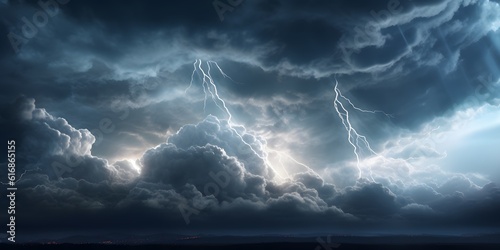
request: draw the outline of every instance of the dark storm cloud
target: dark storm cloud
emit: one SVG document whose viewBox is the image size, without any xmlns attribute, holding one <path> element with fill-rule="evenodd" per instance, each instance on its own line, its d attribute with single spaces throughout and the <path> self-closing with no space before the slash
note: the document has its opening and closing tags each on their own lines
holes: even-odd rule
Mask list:
<svg viewBox="0 0 500 250">
<path fill-rule="evenodd" d="M 120 230 L 140 227 L 144 230 L 188 231 L 209 230 L 221 231 L 238 229 L 267 231 L 282 230 L 294 231 L 307 229 L 330 231 L 355 230 L 360 231 L 384 225 L 389 230 L 400 223 L 405 223 L 406 227 L 435 228 L 495 227 L 499 223 L 496 213 L 500 204 L 499 188 L 493 183 L 479 188 L 463 177 L 457 176 L 440 185 L 434 187 L 418 185 L 402 190 L 392 191 L 381 184 L 360 180 L 353 186 L 341 189 L 325 181 L 317 174 L 309 171 L 298 173 L 280 183 L 270 179 L 265 169 L 270 167 L 261 161 L 252 162 L 260 153 L 260 141 L 244 131 L 234 128 L 212 116 L 195 125 L 185 125 L 167 142 L 150 149 L 141 158 L 142 169 L 140 175 L 130 162 L 118 162 L 113 165 L 104 160 L 89 154 L 87 147 L 93 140 L 91 134 L 88 143 L 83 135 L 89 131 L 75 129 L 62 118 L 57 118 L 34 106 L 32 99 L 25 98 L 18 101 L 20 118 L 11 120 L 12 124 L 37 127 L 27 137 L 34 138 L 55 132 L 51 138 L 44 138 L 46 145 L 27 142 L 19 147 L 20 152 L 28 148 L 34 152 L 47 150 L 42 158 L 30 158 L 25 160 L 26 166 L 41 166 L 39 170 L 23 177 L 17 184 L 24 189 L 20 196 L 20 210 L 25 215 L 18 223 L 33 232 L 40 230 L 41 224 L 46 230 L 57 232 L 70 227 L 76 230 L 93 229 Z M 58 161 L 67 165 L 59 151 L 72 151 L 80 163 L 70 171 L 58 176 L 51 172 L 50 161 Z M 255 148 L 255 152 L 248 150 L 249 144 Z"/>
<path fill-rule="evenodd" d="M 482 227 L 499 228 L 500 191 L 495 184 L 476 186 L 466 176 L 454 175 L 442 183 L 404 182 L 387 174 L 380 184 L 357 178 L 358 170 L 344 161 L 353 155 L 332 106 L 334 76 L 339 79 L 341 90 L 354 100 L 395 115 L 391 119 L 382 116 L 356 117 L 362 131 L 368 131 L 375 142 L 384 141 L 401 128 L 413 129 L 476 96 L 481 75 L 496 81 L 500 56 L 492 22 L 498 17 L 498 3 L 490 1 L 244 1 L 220 21 L 211 1 L 106 1 L 81 1 L 71 0 L 16 53 L 6 35 L 0 39 L 2 94 L 1 127 L 10 134 L 1 134 L 4 140 L 15 138 L 19 146 L 19 172 L 30 170 L 18 184 L 24 190 L 20 197 L 21 225 L 33 231 L 48 228 L 54 231 L 103 228 L 112 230 L 137 228 L 192 231 L 249 229 L 268 230 L 367 230 L 371 228 L 453 228 Z M 235 118 L 247 126 L 238 126 L 211 115 L 200 122 L 208 113 L 221 114 L 211 102 L 203 111 L 203 94 L 197 74 L 192 88 L 186 91 L 196 58 L 217 61 L 233 80 L 225 78 L 219 73 L 213 75 Z M 332 166 L 333 185 L 317 174 L 289 161 L 284 163 L 297 170 L 280 182 L 272 179 L 281 170 L 274 170 L 266 160 L 268 146 L 287 149 L 316 166 Z M 22 35 L 22 17 L 31 18 L 41 9 L 35 1 L 11 1 L 0 7 L 0 33 Z M 415 146 L 398 153 L 402 157 L 440 157 L 439 152 Z M 400 164 L 389 172 L 412 172 L 406 165 Z M 250 129 L 273 136 L 266 139 L 250 133 Z M 480 99 L 485 103 L 496 96 L 492 91 L 489 99 Z M 141 158 L 139 163 L 123 160 Z"/>
<path fill-rule="evenodd" d="M 348 188 L 345 194 L 339 198 L 341 206 L 345 211 L 362 216 L 375 217 L 392 215 L 397 211 L 400 206 L 396 202 L 396 196 L 388 188 L 384 187 L 380 184 L 371 184 L 358 188 Z"/>
<path fill-rule="evenodd" d="M 134 1 L 123 3 L 88 1 L 73 1 L 61 6 L 61 13 L 54 17 L 21 50 L 21 57 L 11 54 L 4 59 L 4 72 L 10 72 L 3 78 L 10 87 L 5 96 L 21 93 L 35 98 L 44 106 L 52 101 L 75 97 L 74 109 L 79 104 L 103 104 L 127 98 L 134 103 L 142 102 L 136 91 L 143 89 L 155 91 L 159 86 L 151 90 L 148 78 L 164 82 L 166 78 L 148 76 L 152 71 L 183 73 L 187 83 L 189 63 L 198 57 L 218 60 L 244 85 L 228 84 L 228 88 L 236 96 L 268 97 L 272 95 L 279 95 L 292 100 L 297 93 L 305 93 L 308 98 L 318 98 L 318 94 L 327 91 L 326 85 L 313 83 L 309 78 L 327 77 L 336 74 L 350 74 L 339 78 L 347 90 L 357 86 L 380 84 L 381 89 L 359 88 L 353 93 L 361 99 L 370 100 L 370 105 L 396 115 L 395 123 L 405 126 L 415 126 L 435 115 L 441 114 L 474 93 L 479 83 L 475 78 L 484 74 L 487 62 L 476 63 L 468 54 L 479 47 L 491 48 L 492 44 L 485 36 L 495 15 L 491 1 L 473 1 L 469 4 L 458 1 L 373 1 L 366 3 L 347 1 L 330 1 L 304 2 L 300 1 L 244 2 L 233 11 L 225 13 L 226 20 L 221 23 L 210 1 L 189 1 L 176 4 L 154 1 L 143 4 Z M 29 17 L 41 8 L 35 3 L 21 4 L 12 2 L 12 11 L 7 17 L 3 28 L 19 32 L 21 15 Z M 387 87 L 400 95 L 387 97 Z M 498 58 L 498 51 L 489 49 L 493 58 Z M 322 78 L 322 82 L 331 82 L 331 78 Z M 17 67 L 10 63 L 6 60 L 15 60 Z M 8 13 L 6 5 L 1 10 Z M 138 85 L 136 81 L 147 81 Z"/>
<path fill-rule="evenodd" d="M 270 210 L 276 212 L 292 206 L 292 214 L 310 213 L 309 211 L 337 214 L 339 219 L 353 216 L 345 215 L 334 207 L 329 207 L 318 195 L 317 191 L 298 182 L 292 182 L 285 184 L 269 184 L 270 188 L 267 190 L 268 175 L 250 164 L 246 158 L 255 160 L 255 156 L 248 152 L 248 144 L 238 137 L 228 124 L 211 117 L 196 126 L 186 125 L 174 138 L 183 143 L 190 138 L 195 139 L 189 147 L 167 143 L 146 152 L 141 161 L 143 166 L 140 177 L 129 164 L 120 162 L 110 165 L 105 161 L 80 150 L 71 148 L 67 145 L 82 144 L 80 136 L 75 136 L 76 132 L 86 132 L 74 129 L 61 118 L 55 118 L 35 107 L 31 99 L 23 99 L 21 105 L 27 109 L 23 113 L 23 117 L 35 116 L 20 122 L 35 126 L 41 118 L 45 123 L 52 121 L 68 127 L 57 128 L 44 126 L 30 134 L 28 138 L 35 138 L 50 131 L 57 131 L 53 138 L 44 138 L 46 142 L 56 144 L 52 147 L 27 143 L 19 147 L 22 153 L 27 154 L 26 148 L 45 150 L 45 158 L 32 158 L 29 165 L 42 166 L 34 174 L 25 176 L 17 183 L 27 188 L 22 196 L 40 208 L 55 217 L 51 225 L 64 224 L 64 218 L 59 223 L 58 214 L 64 217 L 70 209 L 77 209 L 84 214 L 99 211 L 105 214 L 108 210 L 116 208 L 120 211 L 132 209 L 135 205 L 148 209 L 163 210 L 167 215 L 164 222 L 174 220 L 174 227 L 182 225 L 183 217 L 178 208 L 179 205 L 200 209 L 200 203 L 203 207 L 203 214 L 217 214 L 227 210 L 232 211 L 239 211 L 242 205 L 250 205 L 251 211 Z M 64 173 L 59 176 L 55 175 L 49 167 L 52 161 L 66 165 L 64 157 L 70 153 L 61 155 L 53 147 L 66 145 L 66 150 L 71 150 L 79 163 L 75 166 L 63 166 Z M 231 148 L 243 148 L 236 152 L 230 152 L 233 156 L 228 156 L 222 147 Z M 321 188 L 325 185 L 320 179 L 315 185 L 306 180 L 307 185 Z M 211 144 L 205 143 L 201 133 L 213 138 Z M 301 178 L 308 179 L 320 177 L 307 177 L 305 172 Z M 261 161 L 260 169 L 268 168 Z M 119 220 L 117 216 L 104 221 Z M 250 135 L 242 134 L 247 140 L 251 139 Z M 208 215 L 199 216 L 203 221 Z M 135 178 L 126 179 L 124 174 Z M 197 147 L 197 143 L 206 145 Z M 34 227 L 33 222 L 27 224 Z M 67 167 L 73 168 L 66 172 Z"/>
<path fill-rule="evenodd" d="M 91 147 L 95 140 L 94 136 L 86 129 L 78 130 L 69 125 L 65 119 L 52 116 L 43 109 L 39 109 L 35 108 L 35 100 L 30 98 L 21 97 L 14 103 L 5 107 L 2 113 L 2 126 L 9 129 L 9 134 L 3 135 L 7 141 L 15 137 L 22 146 L 21 156 L 17 158 L 21 163 L 19 171 L 41 167 L 37 164 L 31 165 L 39 160 L 44 160 L 53 156 L 72 155 L 80 156 L 90 154 Z M 15 113 L 11 113 L 14 109 Z"/>
<path fill-rule="evenodd" d="M 348 74 L 338 77 L 346 90 L 357 87 L 355 96 L 369 101 L 369 105 L 396 115 L 395 122 L 399 125 L 414 127 L 434 116 L 441 114 L 474 93 L 479 83 L 476 78 L 489 72 L 484 70 L 491 60 L 477 63 L 476 53 L 470 51 L 494 46 L 486 34 L 495 15 L 493 2 L 473 1 L 469 4 L 458 1 L 373 1 L 366 3 L 347 1 L 321 1 L 313 2 L 291 1 L 258 1 L 244 2 L 233 11 L 225 13 L 226 19 L 221 23 L 210 1 L 189 1 L 176 4 L 154 1 L 143 4 L 134 1 L 123 3 L 88 1 L 73 1 L 61 6 L 61 13 L 52 18 L 21 50 L 21 57 L 10 54 L 4 60 L 5 81 L 10 87 L 5 97 L 21 93 L 35 98 L 45 106 L 53 100 L 75 98 L 74 109 L 79 104 L 103 104 L 124 99 L 143 103 L 136 90 L 160 90 L 150 88 L 149 79 L 164 81 L 166 72 L 184 75 L 184 79 L 177 77 L 173 81 L 187 83 L 189 75 L 189 65 L 195 58 L 216 59 L 244 85 L 230 84 L 226 85 L 236 96 L 266 97 L 280 95 L 287 99 L 294 99 L 297 93 L 304 93 L 309 98 L 325 98 L 317 95 L 327 90 L 328 86 L 313 83 L 311 78 L 330 77 L 336 74 Z M 30 17 L 40 8 L 36 3 L 20 4 L 12 2 L 12 8 L 3 24 L 5 29 L 20 32 L 20 16 Z M 498 50 L 483 49 L 483 54 L 498 59 Z M 376 89 L 360 87 L 366 85 L 380 85 Z M 147 76 L 158 69 L 160 76 Z M 332 78 L 321 78 L 320 82 L 331 82 Z M 398 96 L 386 96 L 388 92 L 398 92 Z M 1 10 L 6 13 L 8 8 L 6 4 Z"/>
</svg>

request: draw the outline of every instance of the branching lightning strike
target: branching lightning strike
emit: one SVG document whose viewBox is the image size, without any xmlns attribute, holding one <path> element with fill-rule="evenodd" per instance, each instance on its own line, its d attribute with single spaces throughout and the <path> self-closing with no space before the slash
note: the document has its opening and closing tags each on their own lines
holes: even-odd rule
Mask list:
<svg viewBox="0 0 500 250">
<path fill-rule="evenodd" d="M 373 114 L 380 113 L 384 115 L 389 118 L 393 118 L 395 117 L 391 114 L 388 114 L 382 111 L 378 110 L 367 110 L 356 107 L 351 101 L 351 100 L 346 97 L 338 90 L 337 86 L 338 82 L 336 82 L 336 88 L 338 91 L 339 96 L 343 99 L 347 101 L 352 108 L 358 111 L 365 113 L 371 113 Z"/>
<path fill-rule="evenodd" d="M 194 80 L 194 75 L 197 74 L 201 80 L 202 85 L 205 96 L 204 99 L 204 110 L 206 110 L 207 99 L 210 97 L 216 106 L 227 115 L 227 121 L 231 129 L 253 153 L 263 160 L 266 165 L 274 171 L 281 179 L 285 179 L 276 169 L 269 160 L 267 154 L 263 155 L 259 154 L 253 147 L 252 145 L 245 141 L 242 135 L 232 126 L 237 125 L 232 122 L 233 117 L 224 100 L 220 96 L 215 83 L 211 74 L 212 66 L 215 66 L 222 76 L 236 82 L 227 75 L 215 61 L 208 61 L 203 65 L 206 65 L 206 72 L 203 67 L 202 60 L 197 58 L 193 65 L 193 71 L 191 75 L 191 80 L 189 86 L 186 88 L 185 93 L 192 87 Z M 315 172 L 310 167 L 296 160 L 292 157 L 285 153 L 267 148 L 266 150 L 269 151 L 277 152 L 280 162 L 285 173 L 289 178 L 289 175 L 281 160 L 282 154 L 297 164 L 309 170 Z"/>
<path fill-rule="evenodd" d="M 347 133 L 348 140 L 349 144 L 353 147 L 353 151 L 355 155 L 359 174 L 358 173 L 358 178 L 363 177 L 363 173 L 360 164 L 360 154 L 363 145 L 368 152 L 374 155 L 379 156 L 379 154 L 373 150 L 370 144 L 365 136 L 358 133 L 356 129 L 353 127 L 349 118 L 349 111 L 340 100 L 342 99 L 348 102 L 351 107 L 355 110 L 366 113 L 381 113 L 390 118 L 394 117 L 393 116 L 382 111 L 376 110 L 373 111 L 369 110 L 365 110 L 357 107 L 346 97 L 342 94 L 338 87 L 338 82 L 337 79 L 334 87 L 335 97 L 333 104 L 336 111 Z M 372 171 L 369 167 L 369 176 L 372 181 L 374 181 Z"/>
</svg>

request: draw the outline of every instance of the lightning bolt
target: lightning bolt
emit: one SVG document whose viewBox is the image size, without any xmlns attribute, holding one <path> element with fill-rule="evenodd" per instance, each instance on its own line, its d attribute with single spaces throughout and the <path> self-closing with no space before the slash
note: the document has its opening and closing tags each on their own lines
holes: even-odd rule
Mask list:
<svg viewBox="0 0 500 250">
<path fill-rule="evenodd" d="M 339 96 L 350 104 L 351 107 L 356 110 L 365 113 L 371 113 L 373 114 L 380 113 L 384 115 L 389 118 L 394 118 L 394 115 L 385 113 L 385 112 L 378 110 L 367 110 L 356 107 L 351 101 L 351 100 L 344 96 L 337 87 L 338 83 L 338 81 L 336 81 L 336 84 L 335 88 L 337 91 Z"/>
<path fill-rule="evenodd" d="M 189 86 L 185 89 L 184 93 L 186 94 L 188 90 L 192 87 L 194 79 L 194 76 L 197 71 L 196 70 L 196 65 L 198 61 L 198 58 L 193 64 L 193 68 L 194 68 L 191 75 L 191 78 Z"/>
<path fill-rule="evenodd" d="M 186 88 L 185 93 L 192 87 L 195 73 L 199 76 L 203 90 L 205 95 L 204 100 L 204 110 L 206 110 L 206 105 L 208 98 L 212 99 L 213 103 L 222 111 L 227 115 L 227 121 L 231 129 L 253 153 L 263 160 L 263 161 L 280 179 L 285 179 L 275 168 L 268 158 L 270 154 L 259 154 L 252 145 L 245 141 L 242 135 L 235 129 L 232 127 L 237 126 L 232 120 L 233 116 L 228 108 L 226 103 L 219 93 L 216 85 L 211 74 L 213 66 L 219 71 L 222 76 L 236 82 L 224 72 L 217 62 L 213 61 L 206 61 L 204 64 L 201 59 L 196 59 L 193 65 L 193 69 L 189 86 Z M 285 173 L 288 177 L 290 176 L 283 164 L 282 159 L 283 156 L 289 159 L 308 170 L 315 172 L 315 171 L 305 164 L 298 161 L 289 155 L 279 151 L 271 149 L 266 146 L 265 152 L 276 152 L 279 158 L 278 159 Z M 205 71 L 203 65 L 207 66 Z"/>
<path fill-rule="evenodd" d="M 376 156 L 381 156 L 373 150 L 370 144 L 365 136 L 358 133 L 356 129 L 352 125 L 349 116 L 349 112 L 342 102 L 342 100 L 346 101 L 353 109 L 365 113 L 381 113 L 390 118 L 394 117 L 393 116 L 382 111 L 376 110 L 372 111 L 359 108 L 354 105 L 351 100 L 344 96 L 338 87 L 338 82 L 336 78 L 335 80 L 336 82 L 334 87 L 335 97 L 333 104 L 336 111 L 347 133 L 348 143 L 352 146 L 354 155 L 355 155 L 357 164 L 356 165 L 358 169 L 358 178 L 363 178 L 363 172 L 360 166 L 360 154 L 364 148 L 370 153 Z M 371 166 L 368 170 L 370 179 L 374 182 Z M 381 158 L 385 161 L 385 157 Z"/>
<path fill-rule="evenodd" d="M 226 103 L 220 96 L 218 92 L 217 88 L 211 75 L 211 67 L 210 65 L 214 63 L 222 74 L 224 76 L 226 75 L 218 65 L 217 63 L 213 62 L 206 62 L 207 71 L 205 71 L 202 66 L 202 60 L 197 58 L 193 66 L 193 70 L 192 77 L 196 72 L 200 77 L 202 82 L 202 86 L 205 94 L 204 105 L 204 111 L 206 108 L 206 102 L 209 97 L 213 100 L 214 104 L 228 116 L 227 121 L 231 129 L 252 152 L 260 158 L 278 175 L 283 178 L 273 167 L 269 162 L 266 156 L 264 156 L 258 153 L 257 152 L 252 145 L 245 141 L 241 134 L 237 130 L 233 128 L 234 124 L 232 122 L 232 115 L 228 108 L 227 109 Z M 192 86 L 193 80 L 193 76 L 191 79 L 190 86 Z"/>
<path fill-rule="evenodd" d="M 225 73 L 220 67 L 217 62 L 213 61 L 208 61 L 208 63 L 214 64 L 218 69 L 221 74 L 222 75 L 226 78 L 227 78 L 236 83 L 238 83 L 238 82 L 234 80 L 229 76 L 226 74 Z"/>
</svg>

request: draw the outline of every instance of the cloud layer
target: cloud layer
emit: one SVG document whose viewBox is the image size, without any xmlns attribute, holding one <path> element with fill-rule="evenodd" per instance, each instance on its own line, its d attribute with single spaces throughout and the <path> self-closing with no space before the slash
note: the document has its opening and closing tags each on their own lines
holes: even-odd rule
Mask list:
<svg viewBox="0 0 500 250">
<path fill-rule="evenodd" d="M 500 189 L 492 183 L 480 187 L 472 183 L 467 177 L 458 175 L 440 184 L 409 183 L 402 188 L 361 179 L 353 186 L 339 188 L 327 182 L 315 172 L 305 171 L 293 175 L 285 179 L 274 177 L 268 163 L 258 160 L 264 152 L 265 142 L 242 130 L 237 134 L 238 127 L 233 127 L 225 121 L 210 115 L 198 124 L 184 126 L 176 134 L 169 137 L 168 141 L 146 151 L 139 162 L 141 169 L 139 174 L 130 162 L 119 162 L 112 164 L 89 153 L 89 147 L 95 138 L 86 130 L 77 130 L 61 118 L 57 118 L 34 106 L 34 99 L 22 98 L 16 104 L 23 112 L 16 125 L 30 126 L 30 134 L 26 133 L 18 155 L 28 155 L 28 149 L 32 152 L 43 151 L 45 157 L 24 159 L 26 166 L 40 166 L 40 169 L 24 176 L 17 184 L 22 190 L 19 206 L 24 215 L 18 223 L 35 232 L 50 221 L 51 229 L 56 231 L 69 226 L 68 220 L 79 225 L 78 229 L 103 228 L 111 230 L 132 229 L 139 226 L 148 230 L 160 229 L 170 231 L 198 231 L 257 230 L 267 232 L 282 230 L 297 232 L 306 229 L 340 232 L 344 230 L 361 232 L 375 227 L 390 231 L 404 225 L 405 230 L 421 231 L 428 229 L 467 229 L 497 226 L 499 222 L 496 212 L 500 204 Z M 58 177 L 50 167 L 55 161 L 72 168 Z M 30 143 L 29 138 L 39 138 L 43 135 L 51 135 L 50 144 Z M 73 166 L 63 161 L 62 150 L 72 154 L 77 165 Z M 248 150 L 250 144 L 258 151 Z M 41 211 L 45 217 L 38 216 Z"/>
<path fill-rule="evenodd" d="M 34 232 L 47 228 L 54 233 L 101 228 L 118 231 L 140 228 L 151 231 L 262 232 L 367 232 L 371 231 L 406 232 L 497 230 L 500 225 L 498 175 L 497 138 L 500 134 L 498 117 L 500 46 L 499 34 L 500 4 L 494 0 L 384 1 L 245 1 L 225 14 L 221 22 L 211 0 L 168 3 L 161 1 L 109 1 L 58 1 L 53 16 L 35 1 L 9 1 L 1 5 L 0 74 L 2 81 L 0 120 L 2 141 L 16 139 L 19 185 L 23 190 L 19 197 L 20 226 Z M 357 161 L 343 125 L 332 104 L 336 79 L 341 92 L 359 108 L 355 109 L 345 100 L 351 124 L 369 141 L 373 151 L 362 145 Z M 224 72 L 212 69 L 211 76 L 232 117 L 230 121 L 214 100 L 207 99 L 207 85 L 193 69 L 196 59 L 208 73 L 209 60 L 215 60 Z M 381 110 L 391 115 L 366 112 L 361 110 Z M 23 39 L 20 44 L 13 43 L 13 34 Z M 36 16 L 48 15 L 44 25 Z"/>
</svg>

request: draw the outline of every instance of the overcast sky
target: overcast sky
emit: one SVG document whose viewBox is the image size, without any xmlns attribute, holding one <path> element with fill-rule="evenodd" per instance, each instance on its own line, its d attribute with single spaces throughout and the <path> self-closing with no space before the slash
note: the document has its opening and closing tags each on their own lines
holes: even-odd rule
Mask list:
<svg viewBox="0 0 500 250">
<path fill-rule="evenodd" d="M 95 230 L 136 232 L 283 233 L 336 232 L 363 233 L 442 233 L 498 232 L 500 228 L 500 153 L 500 80 L 500 6 L 498 0 L 262 1 L 81 1 L 73 0 L 11 1 L 1 0 L 0 5 L 0 61 L 2 141 L 16 140 L 17 174 L 26 173 L 18 182 L 18 225 L 26 234 L 37 235 L 39 231 L 70 234 Z M 2 158 L 2 177 L 6 172 L 6 158 Z"/>
</svg>

